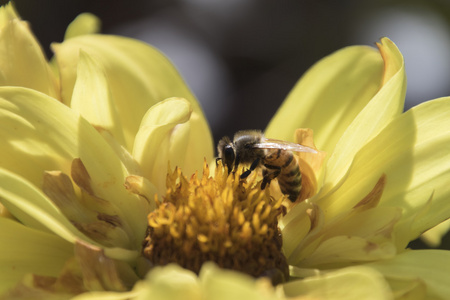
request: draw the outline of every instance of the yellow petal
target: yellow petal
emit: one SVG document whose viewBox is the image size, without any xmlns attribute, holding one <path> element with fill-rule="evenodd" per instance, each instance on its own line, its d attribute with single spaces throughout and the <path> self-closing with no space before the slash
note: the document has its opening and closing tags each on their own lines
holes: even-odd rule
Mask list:
<svg viewBox="0 0 450 300">
<path fill-rule="evenodd" d="M 433 194 L 427 213 L 421 214 L 411 225 L 410 232 L 404 238 L 404 244 L 417 237 L 426 230 L 438 224 L 450 216 L 450 209 L 448 202 L 450 195 L 450 153 L 448 146 L 450 142 L 450 98 L 442 98 L 424 103 L 410 110 L 393 121 L 376 137 L 361 149 L 357 155 L 343 184 L 332 194 L 319 200 L 319 204 L 327 213 L 327 217 L 331 217 L 344 210 L 348 210 L 367 194 L 381 175 L 386 173 L 386 184 L 379 206 L 402 207 L 403 213 L 399 225 L 403 222 L 408 222 L 424 208 Z M 407 245 L 397 245 L 401 249 Z"/>
<path fill-rule="evenodd" d="M 64 266 L 65 262 L 73 255 L 73 245 L 63 239 L 52 234 L 29 228 L 17 222 L 4 218 L 0 218 L 0 245 L 0 263 L 2 267 L 0 271 L 0 294 L 1 294 L 19 282 L 25 274 L 30 273 L 46 276 L 57 276 Z"/>
<path fill-rule="evenodd" d="M 307 201 L 305 201 L 298 204 L 291 209 L 289 213 L 280 220 L 280 229 L 282 230 L 283 240 L 283 249 L 284 253 L 287 258 L 291 257 L 293 252 L 300 247 L 304 242 L 304 238 L 310 233 L 323 229 L 323 212 L 318 207 L 313 205 Z M 299 261 L 299 256 L 296 252 L 294 255 L 294 259 L 291 259 L 291 264 L 295 264 Z"/>
<path fill-rule="evenodd" d="M 171 166 L 180 166 L 185 174 L 191 174 L 202 168 L 205 153 L 199 151 L 197 144 L 202 144 L 202 136 L 192 127 L 192 119 L 196 117 L 192 111 L 190 103 L 186 100 L 179 98 L 171 98 L 158 103 L 151 107 L 144 117 L 135 141 L 133 156 L 139 163 L 142 169 L 144 177 L 148 178 L 157 188 L 160 193 L 166 192 L 165 186 L 168 162 L 170 161 Z"/>
<path fill-rule="evenodd" d="M 316 153 L 297 153 L 297 159 L 299 162 L 300 170 L 302 174 L 302 187 L 299 198 L 296 202 L 300 202 L 306 199 L 310 198 L 317 193 L 318 185 L 319 184 L 323 169 L 322 166 L 326 158 L 326 153 L 317 149 L 314 143 L 313 137 L 313 133 L 311 129 L 305 129 L 301 128 L 296 130 L 294 142 L 309 147 L 316 150 Z"/>
<path fill-rule="evenodd" d="M 192 272 L 175 265 L 170 265 L 163 267 L 156 267 L 148 274 L 145 282 L 139 282 L 136 286 L 134 290 L 140 293 L 137 299 L 156 299 L 187 300 L 206 299 L 210 300 L 243 299 L 254 300 L 284 299 L 284 297 L 277 295 L 268 280 L 257 280 L 247 275 L 233 271 L 220 269 L 211 263 L 203 264 L 203 266 L 199 276 Z"/>
<path fill-rule="evenodd" d="M 303 296 L 307 299 L 341 300 L 358 300 L 362 299 L 369 300 L 385 300 L 394 299 L 388 284 L 380 273 L 370 268 L 364 267 L 351 267 L 336 271 L 322 274 L 318 276 L 304 279 L 292 281 L 283 285 L 283 289 L 287 297 L 299 297 Z"/>
<path fill-rule="evenodd" d="M 91 190 L 87 191 L 84 187 L 79 184 L 79 179 L 74 176 L 72 171 L 72 178 L 81 189 L 81 197 L 76 194 L 71 180 L 69 176 L 59 171 L 45 172 L 43 179 L 43 191 L 49 198 L 60 210 L 64 215 L 76 228 L 87 236 L 104 246 L 111 247 L 128 247 L 130 241 L 127 232 L 130 229 L 126 227 L 128 223 L 120 218 L 117 212 L 118 209 L 112 203 L 96 197 L 90 194 Z"/>
<path fill-rule="evenodd" d="M 82 272 L 84 286 L 89 290 L 123 291 L 127 290 L 121 278 L 116 265 L 113 260 L 107 257 L 102 249 L 82 242 L 76 242 L 74 251 Z"/>
<path fill-rule="evenodd" d="M 426 295 L 426 290 L 427 288 L 425 283 L 421 280 L 417 278 L 417 279 L 391 278 L 387 279 L 395 298 L 399 300 L 424 300 L 429 299 Z"/>
<path fill-rule="evenodd" d="M 392 119 L 400 114 L 403 110 L 406 88 L 406 79 L 403 58 L 395 44 L 385 37 L 379 45 L 380 52 L 385 62 L 385 72 L 383 78 L 384 82 L 380 89 L 366 106 L 357 116 L 352 122 L 339 140 L 334 151 L 329 158 L 326 168 L 326 173 L 322 189 L 320 193 L 324 195 L 331 189 L 336 186 L 346 173 L 352 161 L 354 156 L 364 144 L 379 133 Z"/>
<path fill-rule="evenodd" d="M 438 247 L 441 243 L 442 237 L 449 231 L 450 227 L 450 219 L 447 220 L 430 229 L 422 234 L 420 238 L 424 242 L 431 247 L 435 248 Z"/>
<path fill-rule="evenodd" d="M 30 88 L 44 93 L 57 99 L 59 98 L 59 85 L 48 64 L 40 45 L 33 35 L 27 23 L 18 19 L 16 14 L 11 5 L 1 8 L 0 15 L 0 23 L 2 23 L 0 31 L 0 86 L 20 86 Z"/>
<path fill-rule="evenodd" d="M 146 277 L 145 282 L 141 282 L 134 288 L 140 290 L 140 296 L 136 299 L 184 299 L 188 300 L 201 299 L 201 293 L 199 286 L 197 275 L 190 271 L 173 264 L 165 267 L 155 267 Z"/>
<path fill-rule="evenodd" d="M 204 298 L 207 299 L 224 299 L 245 299 L 249 300 L 270 299 L 283 299 L 285 298 L 277 295 L 274 290 L 268 279 L 264 278 L 265 279 L 256 280 L 248 275 L 228 270 L 221 269 L 212 263 L 206 263 L 203 266 L 199 276 Z"/>
<path fill-rule="evenodd" d="M 0 180 L 3 184 L 0 188 L 0 198 L 3 205 L 22 223 L 31 228 L 50 233 L 51 232 L 71 243 L 75 243 L 78 240 L 84 241 L 92 245 L 101 246 L 80 232 L 59 210 L 44 194 L 29 182 L 6 170 L 0 168 Z M 120 259 L 126 261 L 134 260 L 138 253 L 135 251 L 117 248 L 109 248 L 104 251 L 109 257 Z"/>
<path fill-rule="evenodd" d="M 394 245 L 392 234 L 393 229 L 400 217 L 401 213 L 399 209 L 382 207 L 384 208 L 379 208 L 371 209 L 361 212 L 355 210 L 337 217 L 319 228 L 321 230 L 311 231 L 305 239 L 295 247 L 295 251 L 291 253 L 286 253 L 290 264 L 302 267 L 333 267 L 352 264 L 358 261 L 370 261 L 382 258 L 390 257 L 396 253 L 396 249 Z M 284 239 L 285 247 L 291 245 L 291 241 Z M 285 228 L 283 235 L 287 232 Z"/>
<path fill-rule="evenodd" d="M 117 158 L 91 125 L 64 105 L 45 95 L 28 89 L 9 87 L 1 87 L 0 92 L 0 115 L 1 129 L 0 136 L 4 142 L 0 146 L 3 157 L 1 166 L 25 177 L 37 186 L 41 184 L 42 177 L 44 170 L 60 170 L 67 174 L 70 174 L 72 159 L 80 157 L 86 165 L 98 166 L 94 172 L 104 172 L 111 167 L 109 172 L 115 175 L 123 173 Z M 102 161 L 109 164 L 99 165 Z"/>
<path fill-rule="evenodd" d="M 78 112 L 93 125 L 102 129 L 109 131 L 120 144 L 125 145 L 125 140 L 124 135 L 118 112 L 113 99 L 103 70 L 88 54 L 81 50 L 78 67 L 77 77 L 73 92 L 71 106 L 74 110 Z"/>
<path fill-rule="evenodd" d="M 146 178 L 139 176 L 133 175 L 127 177 L 124 185 L 127 190 L 142 197 L 149 203 L 150 209 L 152 212 L 156 208 L 156 204 L 154 200 L 154 197 L 156 193 L 156 189 L 152 183 Z"/>
<path fill-rule="evenodd" d="M 11 20 L 18 19 L 20 18 L 11 1 L 5 5 L 2 5 L 0 8 L 0 29 L 4 29 L 2 28 L 7 25 Z"/>
<path fill-rule="evenodd" d="M 404 280 L 415 281 L 419 280 L 425 283 L 426 287 L 426 299 L 447 299 L 450 294 L 450 263 L 450 251 L 442 250 L 412 250 L 399 255 L 392 259 L 372 263 L 368 265 L 383 274 L 387 280 Z"/>
<path fill-rule="evenodd" d="M 348 235 L 342 235 L 329 238 L 323 241 L 314 251 L 311 255 L 300 262 L 301 267 L 335 268 L 341 267 L 363 262 L 380 260 L 390 258 L 394 256 L 396 252 L 396 249 L 394 244 L 388 241 L 384 241 L 375 243 L 370 241 L 370 239 Z"/>
<path fill-rule="evenodd" d="M 126 148 L 131 152 L 135 137 L 143 117 L 147 110 L 156 103 L 170 97 L 181 97 L 186 99 L 191 103 L 195 118 L 192 119 L 193 127 L 197 135 L 202 138 L 202 151 L 209 161 L 213 156 L 213 149 L 211 133 L 202 111 L 195 98 L 170 62 L 159 52 L 153 48 L 141 42 L 129 38 L 101 35 L 85 35 L 69 39 L 61 44 L 53 45 L 61 75 L 63 101 L 69 105 L 75 82 L 80 49 L 89 54 L 105 71 L 117 111 L 120 112 L 120 123 L 122 124 L 126 143 Z"/>
<path fill-rule="evenodd" d="M 128 172 L 128 174 L 134 174 L 139 175 L 142 173 L 139 165 L 132 156 L 130 152 L 112 136 L 111 132 L 100 127 L 95 127 L 98 132 L 114 151 L 117 157 L 121 160 Z"/>
<path fill-rule="evenodd" d="M 93 194 L 112 203 L 118 208 L 117 213 L 122 220 L 128 222 L 127 227 L 131 228 L 128 233 L 136 248 L 140 247 L 140 240 L 146 229 L 146 217 L 149 208 L 147 202 L 135 195 L 128 193 L 123 186 L 127 173 L 125 167 L 115 153 L 107 143 L 89 123 L 64 105 L 45 95 L 34 91 L 21 88 L 3 87 L 0 91 L 0 136 L 3 142 L 0 146 L 2 155 L 1 166 L 14 172 L 24 177 L 36 186 L 41 186 L 42 177 L 45 170 L 59 170 L 66 174 L 70 174 L 73 159 L 80 158 L 86 168 L 92 184 Z"/>
<path fill-rule="evenodd" d="M 92 291 L 94 292 L 89 292 L 81 294 L 77 296 L 70 298 L 72 300 L 122 300 L 139 299 L 136 297 L 138 297 L 140 293 L 138 291 L 122 292 L 121 293 L 117 292 L 110 292 Z"/>
<path fill-rule="evenodd" d="M 294 140 L 294 133 L 297 128 L 310 128 L 314 131 L 316 148 L 331 154 L 337 142 L 345 130 L 376 93 L 379 89 L 383 70 L 383 62 L 378 52 L 374 48 L 359 46 L 345 48 L 334 53 L 318 62 L 300 79 L 269 124 L 265 132 L 268 137 L 290 141 Z"/>
<path fill-rule="evenodd" d="M 29 182 L 6 170 L 0 169 L 0 179 L 3 184 L 0 188 L 1 201 L 6 208 L 22 223 L 29 227 L 47 232 L 52 232 L 68 241 L 73 243 L 77 239 L 82 239 L 92 243 L 92 241 L 78 231 L 50 200 L 40 191 Z"/>
<path fill-rule="evenodd" d="M 90 13 L 82 13 L 75 18 L 69 25 L 65 33 L 64 40 L 65 40 L 79 36 L 89 34 L 94 34 L 100 31 L 101 22 L 99 18 L 94 15 Z"/>
</svg>

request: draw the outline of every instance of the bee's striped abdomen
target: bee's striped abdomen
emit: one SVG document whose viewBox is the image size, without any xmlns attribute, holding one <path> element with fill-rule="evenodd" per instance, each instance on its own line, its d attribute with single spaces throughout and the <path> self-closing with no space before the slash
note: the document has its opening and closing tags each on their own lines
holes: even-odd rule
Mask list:
<svg viewBox="0 0 450 300">
<path fill-rule="evenodd" d="M 302 177 L 299 166 L 297 160 L 291 151 L 286 151 L 292 158 L 287 166 L 283 167 L 279 176 L 278 177 L 278 181 L 282 192 L 287 195 L 292 202 L 296 201 L 300 193 L 302 185 L 301 186 L 302 181 Z"/>
<path fill-rule="evenodd" d="M 277 177 L 280 188 L 283 193 L 287 195 L 292 202 L 296 201 L 300 193 L 302 185 L 301 186 L 302 178 L 298 162 L 293 153 L 285 150 L 277 149 L 265 157 L 264 162 L 264 166 L 268 169 L 276 169 L 280 171 Z"/>
</svg>

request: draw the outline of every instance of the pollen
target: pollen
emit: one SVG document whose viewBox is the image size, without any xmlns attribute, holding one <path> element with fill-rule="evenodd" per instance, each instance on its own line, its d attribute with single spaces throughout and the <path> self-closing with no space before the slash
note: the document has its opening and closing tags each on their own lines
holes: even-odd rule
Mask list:
<svg viewBox="0 0 450 300">
<path fill-rule="evenodd" d="M 187 179 L 178 168 L 168 174 L 166 183 L 167 191 L 162 201 L 157 201 L 157 209 L 148 215 L 148 224 L 147 235 L 143 244 L 143 254 L 153 266 L 174 263 L 198 273 L 203 263 L 207 261 L 213 261 L 220 267 L 243 272 L 256 277 L 269 276 L 273 280 L 282 281 L 288 279 L 288 265 L 282 251 L 282 239 L 277 220 L 282 212 L 282 198 L 275 200 L 268 190 L 260 190 L 255 178 L 240 179 L 242 168 L 231 174 L 219 162 L 212 178 L 208 165 L 204 164 L 203 173 L 200 179 L 197 173 Z"/>
</svg>

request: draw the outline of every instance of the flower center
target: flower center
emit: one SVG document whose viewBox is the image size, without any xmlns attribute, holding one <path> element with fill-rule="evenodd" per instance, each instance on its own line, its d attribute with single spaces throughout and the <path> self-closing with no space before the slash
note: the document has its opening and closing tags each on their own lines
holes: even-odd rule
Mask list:
<svg viewBox="0 0 450 300">
<path fill-rule="evenodd" d="M 209 176 L 209 169 L 205 162 L 202 179 L 195 174 L 188 180 L 178 167 L 167 175 L 167 192 L 162 202 L 157 201 L 157 209 L 148 215 L 148 225 L 147 236 L 143 245 L 143 255 L 154 265 L 163 265 L 174 263 L 198 273 L 203 263 L 207 261 L 214 261 L 218 266 L 243 272 L 256 277 L 263 276 L 270 276 L 274 282 L 288 279 L 288 265 L 282 251 L 282 239 L 278 224 L 278 217 L 282 211 L 282 198 L 275 200 L 270 196 L 268 189 L 261 191 L 254 177 L 242 180 L 238 177 L 243 170 L 228 174 L 219 161 L 214 178 Z"/>
</svg>

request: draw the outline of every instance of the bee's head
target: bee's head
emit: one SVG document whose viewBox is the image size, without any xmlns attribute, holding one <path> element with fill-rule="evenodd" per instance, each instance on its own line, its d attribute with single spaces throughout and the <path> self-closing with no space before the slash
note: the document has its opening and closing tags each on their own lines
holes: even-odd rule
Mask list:
<svg viewBox="0 0 450 300">
<path fill-rule="evenodd" d="M 218 149 L 218 158 L 222 159 L 223 164 L 227 166 L 228 167 L 228 171 L 231 172 L 233 168 L 235 161 L 236 158 L 235 147 L 231 140 L 230 141 L 229 137 L 225 136 L 219 141 L 217 149 Z"/>
</svg>

